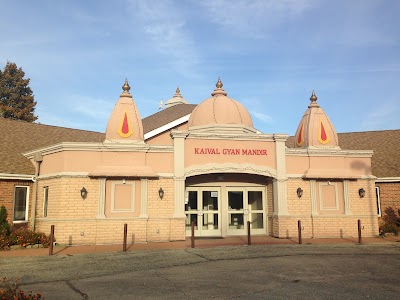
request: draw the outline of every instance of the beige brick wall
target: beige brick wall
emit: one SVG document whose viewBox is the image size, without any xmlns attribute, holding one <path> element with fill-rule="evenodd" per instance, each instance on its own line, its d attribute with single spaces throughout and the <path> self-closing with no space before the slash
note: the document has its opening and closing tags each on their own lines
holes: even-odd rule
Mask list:
<svg viewBox="0 0 400 300">
<path fill-rule="evenodd" d="M 58 243 L 71 245 L 84 244 L 106 244 L 113 243 L 118 244 L 123 243 L 123 236 L 124 224 L 128 224 L 128 243 L 137 242 L 185 240 L 185 219 L 174 219 L 174 179 L 148 180 L 148 198 L 147 209 L 148 219 L 136 217 L 130 218 L 115 218 L 97 219 L 98 212 L 99 186 L 98 180 L 85 177 L 63 177 L 39 181 L 38 197 L 36 214 L 37 218 L 36 229 L 50 234 L 50 226 L 55 224 L 55 236 Z M 48 217 L 43 219 L 43 210 L 44 194 L 43 190 L 45 186 L 49 186 Z M 88 192 L 87 198 L 83 200 L 80 195 L 80 190 L 84 185 Z M 162 201 L 158 195 L 158 191 L 161 186 L 165 193 Z"/>
<path fill-rule="evenodd" d="M 358 237 L 358 231 L 357 220 L 360 219 L 363 227 L 362 235 L 366 237 L 377 236 L 379 232 L 378 225 L 378 220 L 376 212 L 375 187 L 374 180 L 357 180 L 349 181 L 349 193 L 350 215 L 341 214 L 323 215 L 311 216 L 311 201 L 310 182 L 299 179 L 289 179 L 287 183 L 288 205 L 288 210 L 289 216 L 273 216 L 272 221 L 272 235 L 281 238 L 298 238 L 298 220 L 301 220 L 302 229 L 302 236 L 305 238 L 341 238 Z M 360 188 L 366 189 L 366 197 L 360 198 L 358 192 Z M 299 186 L 304 190 L 302 197 L 298 199 L 296 191 Z"/>
</svg>

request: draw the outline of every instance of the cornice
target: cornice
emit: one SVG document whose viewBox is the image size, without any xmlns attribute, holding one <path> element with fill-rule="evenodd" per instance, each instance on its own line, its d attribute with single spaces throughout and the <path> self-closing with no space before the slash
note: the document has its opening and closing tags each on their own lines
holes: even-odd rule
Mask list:
<svg viewBox="0 0 400 300">
<path fill-rule="evenodd" d="M 81 177 L 87 178 L 85 177 L 89 178 L 89 172 L 59 172 L 55 173 L 52 173 L 44 175 L 41 175 L 36 179 L 41 180 L 66 177 L 83 178 Z"/>
<path fill-rule="evenodd" d="M 65 151 L 69 151 L 108 152 L 174 152 L 173 146 L 168 146 L 150 145 L 143 143 L 126 143 L 114 142 L 106 141 L 102 143 L 90 143 L 68 142 L 64 142 L 24 153 L 23 155 L 29 159 L 33 159 L 35 153 L 39 152 L 44 155 Z"/>
<path fill-rule="evenodd" d="M 285 150 L 287 156 L 339 156 L 362 157 L 372 157 L 374 151 L 370 150 L 342 150 L 339 148 L 313 148 L 315 149 L 307 148 L 303 149 L 297 148 L 286 148 L 286 152 Z"/>
<path fill-rule="evenodd" d="M 227 133 L 216 133 L 206 132 L 208 133 L 202 132 L 190 132 L 186 139 L 195 139 L 218 140 L 227 140 L 250 141 L 265 141 L 274 142 L 273 135 L 271 134 L 249 134 Z"/>
</svg>

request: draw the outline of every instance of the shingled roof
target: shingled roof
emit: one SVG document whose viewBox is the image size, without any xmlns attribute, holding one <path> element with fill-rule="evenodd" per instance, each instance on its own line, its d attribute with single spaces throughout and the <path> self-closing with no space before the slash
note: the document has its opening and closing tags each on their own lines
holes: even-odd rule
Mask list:
<svg viewBox="0 0 400 300">
<path fill-rule="evenodd" d="M 0 173 L 13 174 L 34 174 L 34 166 L 21 153 L 63 142 L 103 142 L 106 134 L 102 133 L 68 128 L 31 123 L 7 119 L 0 117 Z M 400 177 L 400 130 L 385 130 L 383 131 L 374 131 L 343 133 L 338 133 L 339 144 L 342 149 L 355 150 L 373 150 L 374 152 L 372 159 L 372 174 L 379 178 L 390 177 Z M 144 133 L 147 133 L 191 113 L 196 106 L 191 104 L 180 104 L 165 109 L 145 118 L 142 120 Z M 295 138 L 290 136 L 286 144 L 289 148 L 293 148 Z"/>
<path fill-rule="evenodd" d="M 338 133 L 339 145 L 343 150 L 373 150 L 374 152 L 372 159 L 372 174 L 378 178 L 393 177 L 400 177 L 400 130 L 385 130 L 381 131 L 352 132 L 348 133 Z M 294 137 L 289 137 L 286 145 L 292 149 L 294 146 Z"/>
<path fill-rule="evenodd" d="M 193 104 L 179 104 L 167 108 L 147 117 L 142 120 L 143 128 L 145 134 L 151 131 L 178 119 L 191 113 L 197 105 Z"/>
<path fill-rule="evenodd" d="M 38 124 L 8 119 L 0 117 L 0 173 L 13 174 L 34 174 L 34 167 L 32 163 L 22 155 L 22 153 L 43 147 L 63 142 L 102 142 L 105 138 L 104 133 L 95 132 L 61 127 Z"/>
</svg>

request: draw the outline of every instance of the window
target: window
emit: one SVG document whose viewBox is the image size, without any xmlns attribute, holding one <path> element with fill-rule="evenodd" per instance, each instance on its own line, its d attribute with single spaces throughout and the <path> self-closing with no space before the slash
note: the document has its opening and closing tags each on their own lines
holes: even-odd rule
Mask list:
<svg viewBox="0 0 400 300">
<path fill-rule="evenodd" d="M 13 222 L 17 223 L 21 222 L 25 222 L 28 221 L 28 212 L 29 208 L 28 204 L 29 194 L 29 186 L 15 186 L 14 195 L 14 201 L 13 218 Z"/>
<path fill-rule="evenodd" d="M 380 197 L 380 192 L 379 187 L 375 187 L 376 194 L 376 198 L 377 212 L 378 216 L 381 216 L 381 212 Z"/>
<path fill-rule="evenodd" d="M 48 186 L 45 186 L 44 189 L 44 195 L 43 212 L 43 217 L 47 217 L 48 200 L 48 193 L 49 189 Z"/>
</svg>

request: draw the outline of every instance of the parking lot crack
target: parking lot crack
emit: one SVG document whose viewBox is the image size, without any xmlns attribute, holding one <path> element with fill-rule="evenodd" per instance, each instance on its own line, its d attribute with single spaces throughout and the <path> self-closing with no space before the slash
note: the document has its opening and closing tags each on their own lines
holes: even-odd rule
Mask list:
<svg viewBox="0 0 400 300">
<path fill-rule="evenodd" d="M 66 284 L 73 290 L 82 296 L 82 300 L 84 300 L 89 299 L 88 295 L 84 293 L 77 288 L 69 281 L 65 281 Z"/>
</svg>

